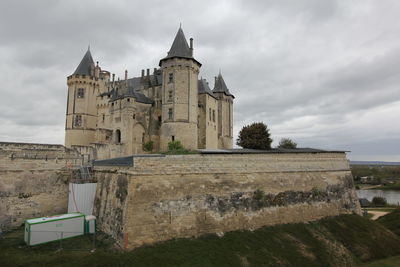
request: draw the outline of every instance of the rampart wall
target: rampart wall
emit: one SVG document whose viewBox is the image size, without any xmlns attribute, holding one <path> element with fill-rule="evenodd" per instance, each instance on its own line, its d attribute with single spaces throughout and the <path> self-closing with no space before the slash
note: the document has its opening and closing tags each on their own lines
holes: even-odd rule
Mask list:
<svg viewBox="0 0 400 267">
<path fill-rule="evenodd" d="M 217 154 L 171 155 L 163 157 L 133 157 L 133 166 L 128 167 L 116 166 L 95 166 L 95 174 L 98 182 L 94 212 L 97 217 L 100 229 L 113 236 L 123 248 L 130 249 L 143 245 L 174 238 L 199 236 L 208 233 L 224 234 L 224 232 L 242 229 L 254 229 L 267 225 L 310 221 L 345 213 L 360 213 L 360 208 L 355 191 L 349 165 L 344 152 L 335 153 L 289 153 L 245 154 Z"/>
<path fill-rule="evenodd" d="M 68 182 L 73 172 L 74 166 L 82 164 L 82 158 L 77 151 L 68 149 L 61 145 L 36 144 L 20 143 L 12 143 L 0 142 L 0 232 L 19 226 L 23 223 L 25 219 L 37 217 L 53 215 L 67 212 L 68 194 Z"/>
</svg>

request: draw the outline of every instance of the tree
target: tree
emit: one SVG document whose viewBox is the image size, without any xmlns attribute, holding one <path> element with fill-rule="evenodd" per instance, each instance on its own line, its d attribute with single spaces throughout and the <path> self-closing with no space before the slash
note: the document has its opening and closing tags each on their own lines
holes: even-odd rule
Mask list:
<svg viewBox="0 0 400 267">
<path fill-rule="evenodd" d="M 244 126 L 239 133 L 239 135 L 236 144 L 244 148 L 253 149 L 271 149 L 272 140 L 270 136 L 269 130 L 267 129 L 267 125 L 262 122 L 257 122 L 259 123 L 254 123 L 250 125 Z"/>
<path fill-rule="evenodd" d="M 372 201 L 373 205 L 378 206 L 384 206 L 388 203 L 387 202 L 386 198 L 382 197 L 374 196 L 376 197 L 373 197 Z"/>
<path fill-rule="evenodd" d="M 297 143 L 296 143 L 290 139 L 288 138 L 282 138 L 279 143 L 278 147 L 276 148 L 296 149 L 295 148 L 297 147 Z"/>
</svg>

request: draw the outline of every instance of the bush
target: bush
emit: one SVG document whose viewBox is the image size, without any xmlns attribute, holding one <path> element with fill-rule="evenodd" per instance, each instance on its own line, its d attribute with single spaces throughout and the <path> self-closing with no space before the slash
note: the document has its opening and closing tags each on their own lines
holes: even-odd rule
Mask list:
<svg viewBox="0 0 400 267">
<path fill-rule="evenodd" d="M 250 125 L 243 127 L 240 132 L 237 140 L 237 144 L 243 148 L 252 149 L 263 149 L 261 150 L 271 149 L 272 138 L 271 140 L 270 134 L 266 124 L 261 122 L 257 123 L 254 123 Z"/>
<path fill-rule="evenodd" d="M 146 142 L 143 146 L 143 150 L 147 152 L 152 152 L 153 150 L 154 142 L 152 141 L 148 141 L 150 142 Z"/>
<path fill-rule="evenodd" d="M 297 143 L 296 143 L 290 139 L 288 138 L 282 138 L 279 143 L 278 148 L 293 149 L 297 148 Z"/>
<path fill-rule="evenodd" d="M 375 196 L 374 198 L 373 196 L 372 203 L 373 205 L 378 206 L 384 206 L 388 203 L 387 202 L 386 198 L 382 197 Z"/>
<path fill-rule="evenodd" d="M 175 151 L 184 150 L 184 148 L 180 141 L 176 140 L 178 141 L 170 141 L 168 144 L 168 151 Z"/>
</svg>

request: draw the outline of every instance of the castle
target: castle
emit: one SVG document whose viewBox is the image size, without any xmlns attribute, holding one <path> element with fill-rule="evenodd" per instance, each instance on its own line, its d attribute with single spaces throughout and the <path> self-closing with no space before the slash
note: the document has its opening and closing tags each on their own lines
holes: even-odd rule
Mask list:
<svg viewBox="0 0 400 267">
<path fill-rule="evenodd" d="M 144 245 L 176 238 L 185 238 L 213 233 L 221 233 L 238 230 L 252 230 L 268 225 L 314 221 L 329 216 L 351 213 L 362 214 L 345 151 L 326 151 L 315 149 L 278 149 L 270 150 L 232 149 L 232 117 L 233 97 L 220 74 L 216 78 L 213 91 L 204 79 L 198 79 L 201 65 L 193 56 L 193 42 L 191 38 L 189 47 L 181 28 L 179 29 L 168 55 L 160 60 L 159 69 L 143 71 L 141 77 L 129 78 L 126 71 L 124 80 L 117 80 L 93 61 L 90 51 L 86 53 L 74 74 L 68 77 L 68 91 L 65 146 L 59 145 L 0 142 L 0 221 L 0 231 L 20 226 L 26 218 L 48 216 L 67 212 L 69 183 L 96 182 L 96 193 L 93 205 L 93 211 L 98 229 L 113 237 L 121 248 L 131 249 Z M 143 152 L 143 144 L 150 141 L 154 142 L 154 151 L 166 151 L 169 141 L 179 140 L 188 149 L 206 148 L 195 154 L 183 155 L 135 155 Z M 88 176 L 85 167 L 91 159 L 103 159 L 92 161 L 92 180 L 87 180 Z"/>
<path fill-rule="evenodd" d="M 95 64 L 89 48 L 74 73 L 67 78 L 68 89 L 65 132 L 65 146 L 78 149 L 81 153 L 90 155 L 94 158 L 108 158 L 143 153 L 143 145 L 151 141 L 153 145 L 153 151 L 167 151 L 169 141 L 180 141 L 185 148 L 193 150 L 198 149 L 227 149 L 232 148 L 233 138 L 233 103 L 234 97 L 229 91 L 220 72 L 215 79 L 214 89 L 211 90 L 207 81 L 199 76 L 201 63 L 194 58 L 193 51 L 193 37 L 189 45 L 180 27 L 167 56 L 159 60 L 159 66 L 150 73 L 150 69 L 142 70 L 140 77 L 129 78 L 126 70 L 124 79 L 115 80 L 115 73 L 111 77 L 110 72 L 102 69 L 99 64 Z"/>
</svg>

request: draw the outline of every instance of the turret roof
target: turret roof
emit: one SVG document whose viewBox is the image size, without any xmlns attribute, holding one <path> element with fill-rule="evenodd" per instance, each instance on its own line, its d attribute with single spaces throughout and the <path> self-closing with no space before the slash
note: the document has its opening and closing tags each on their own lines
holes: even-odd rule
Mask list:
<svg viewBox="0 0 400 267">
<path fill-rule="evenodd" d="M 201 65 L 193 56 L 193 51 L 189 46 L 187 42 L 186 38 L 181 27 L 180 27 L 176 35 L 172 45 L 166 57 L 160 60 L 160 66 L 162 61 L 166 59 L 178 57 L 176 58 L 185 58 L 192 59 L 198 63 L 200 65 Z"/>
<path fill-rule="evenodd" d="M 234 97 L 230 92 L 226 85 L 221 73 L 219 73 L 215 80 L 215 84 L 214 86 L 213 93 L 225 93 L 226 95 Z"/>
<path fill-rule="evenodd" d="M 212 91 L 209 86 L 207 81 L 205 80 L 207 79 L 200 78 L 202 79 L 198 80 L 198 94 L 208 94 L 213 97 L 215 98 L 215 96 L 214 96 Z"/>
<path fill-rule="evenodd" d="M 92 56 L 90 52 L 90 49 L 88 49 L 81 61 L 77 68 L 73 74 L 73 75 L 77 74 L 84 75 L 91 75 L 91 69 L 94 68 L 94 62 Z"/>
</svg>

